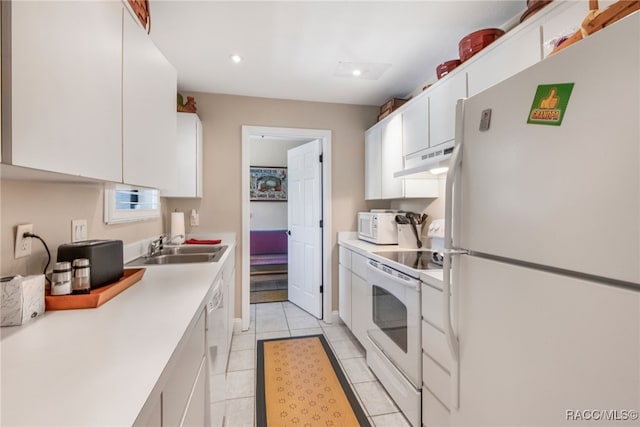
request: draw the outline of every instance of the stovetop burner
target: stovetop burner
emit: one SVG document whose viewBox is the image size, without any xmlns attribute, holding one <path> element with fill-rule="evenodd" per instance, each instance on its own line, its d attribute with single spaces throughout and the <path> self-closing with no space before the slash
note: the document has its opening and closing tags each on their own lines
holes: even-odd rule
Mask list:
<svg viewBox="0 0 640 427">
<path fill-rule="evenodd" d="M 408 251 L 378 252 L 374 252 L 375 254 L 417 270 L 435 270 L 442 269 L 442 266 L 434 262 L 432 257 L 437 253 L 429 251 L 406 250 Z"/>
</svg>

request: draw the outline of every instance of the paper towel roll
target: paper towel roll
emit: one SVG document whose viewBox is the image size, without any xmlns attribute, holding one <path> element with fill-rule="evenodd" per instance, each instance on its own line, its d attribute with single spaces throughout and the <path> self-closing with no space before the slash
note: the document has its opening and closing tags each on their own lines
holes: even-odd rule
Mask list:
<svg viewBox="0 0 640 427">
<path fill-rule="evenodd" d="M 171 243 L 184 243 L 185 239 L 185 225 L 184 212 L 171 212 L 171 231 L 170 235 L 171 239 Z"/>
</svg>

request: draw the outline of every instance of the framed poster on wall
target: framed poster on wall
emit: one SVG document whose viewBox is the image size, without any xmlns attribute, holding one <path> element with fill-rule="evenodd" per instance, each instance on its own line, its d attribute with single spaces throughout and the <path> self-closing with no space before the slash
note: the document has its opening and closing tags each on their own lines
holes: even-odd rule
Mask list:
<svg viewBox="0 0 640 427">
<path fill-rule="evenodd" d="M 250 166 L 250 201 L 287 201 L 287 167 L 268 167 Z"/>
</svg>

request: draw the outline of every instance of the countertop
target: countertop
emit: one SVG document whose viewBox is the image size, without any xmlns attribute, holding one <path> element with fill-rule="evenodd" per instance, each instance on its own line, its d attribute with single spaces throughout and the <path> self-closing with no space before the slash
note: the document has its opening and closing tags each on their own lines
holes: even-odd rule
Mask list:
<svg viewBox="0 0 640 427">
<path fill-rule="evenodd" d="M 396 268 L 400 271 L 404 271 L 405 267 L 401 264 L 380 256 L 375 252 L 401 251 L 410 250 L 410 249 L 394 245 L 378 245 L 357 239 L 357 233 L 353 232 L 340 232 L 338 235 L 338 245 L 342 246 L 368 258 L 381 262 Z M 426 270 L 421 272 L 420 277 L 422 281 L 442 290 L 443 270 Z M 425 251 L 429 248 L 423 248 Z"/>
<path fill-rule="evenodd" d="M 221 238 L 228 247 L 219 263 L 152 266 L 147 268 L 142 280 L 100 307 L 92 309 L 47 312 L 41 317 L 19 327 L 2 328 L 1 353 L 1 407 L 0 425 L 61 426 L 128 426 L 133 424 L 181 339 L 197 319 L 195 315 L 203 309 L 212 284 L 227 258 L 235 253 L 235 235 L 229 233 L 209 238 Z"/>
</svg>

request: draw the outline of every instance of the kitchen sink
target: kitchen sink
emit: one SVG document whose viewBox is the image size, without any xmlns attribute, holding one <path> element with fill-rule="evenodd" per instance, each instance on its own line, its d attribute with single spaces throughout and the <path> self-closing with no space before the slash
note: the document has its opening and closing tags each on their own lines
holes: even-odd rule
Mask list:
<svg viewBox="0 0 640 427">
<path fill-rule="evenodd" d="M 162 265 L 169 264 L 207 263 L 215 262 L 219 261 L 228 246 L 177 246 L 175 247 L 166 247 L 157 253 L 151 256 L 141 256 L 127 263 L 126 266 Z"/>
<path fill-rule="evenodd" d="M 220 257 L 228 246 L 212 245 L 182 245 L 180 246 L 167 246 L 157 253 L 160 255 L 165 255 L 188 254 L 216 254 L 220 253 Z"/>
</svg>

